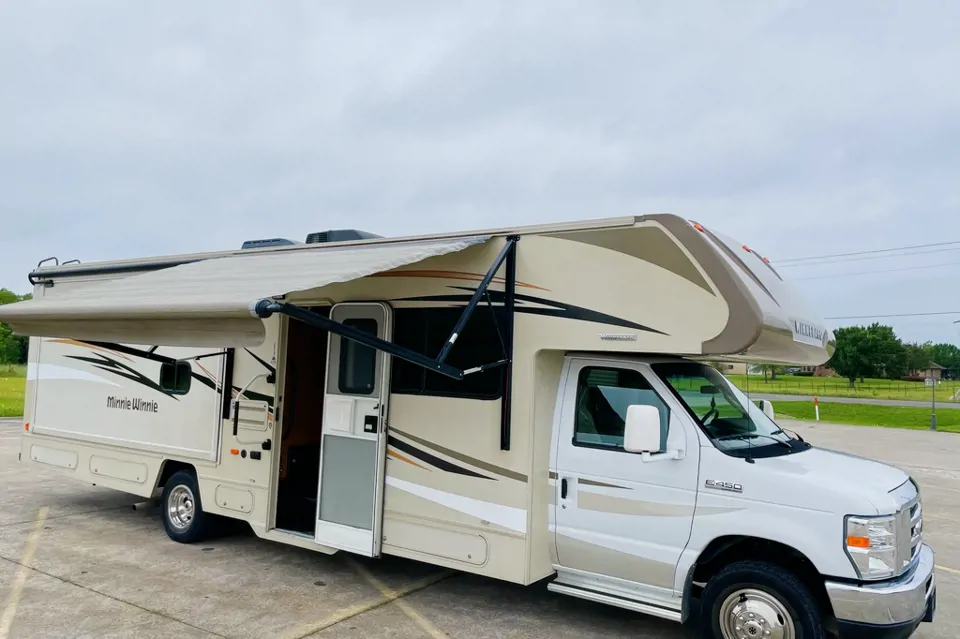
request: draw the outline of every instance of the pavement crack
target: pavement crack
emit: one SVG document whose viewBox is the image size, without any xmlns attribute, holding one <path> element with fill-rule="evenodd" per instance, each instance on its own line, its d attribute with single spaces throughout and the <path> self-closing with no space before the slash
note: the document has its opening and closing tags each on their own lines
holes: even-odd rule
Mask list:
<svg viewBox="0 0 960 639">
<path fill-rule="evenodd" d="M 22 563 L 19 561 L 0 555 L 0 559 L 61 582 L 87 591 L 92 593 L 135 608 L 142 611 L 174 622 L 222 639 L 229 639 L 227 636 L 216 632 L 190 623 L 174 617 L 157 610 L 150 609 L 140 605 L 84 585 L 75 582 L 71 580 Z"/>
</svg>

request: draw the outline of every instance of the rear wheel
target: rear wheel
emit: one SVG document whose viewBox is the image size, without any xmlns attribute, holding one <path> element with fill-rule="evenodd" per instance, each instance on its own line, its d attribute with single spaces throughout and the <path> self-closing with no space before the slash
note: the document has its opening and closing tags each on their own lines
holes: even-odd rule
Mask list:
<svg viewBox="0 0 960 639">
<path fill-rule="evenodd" d="M 210 532 L 212 516 L 202 510 L 199 488 L 195 474 L 190 471 L 182 470 L 175 473 L 166 481 L 161 498 L 163 522 L 166 533 L 173 540 L 182 543 L 192 543 L 205 539 Z"/>
<path fill-rule="evenodd" d="M 787 570 L 773 564 L 751 561 L 741 561 L 724 568 L 708 582 L 702 597 L 702 628 L 704 636 L 713 639 L 825 639 L 826 635 L 818 604 L 805 585 Z"/>
</svg>

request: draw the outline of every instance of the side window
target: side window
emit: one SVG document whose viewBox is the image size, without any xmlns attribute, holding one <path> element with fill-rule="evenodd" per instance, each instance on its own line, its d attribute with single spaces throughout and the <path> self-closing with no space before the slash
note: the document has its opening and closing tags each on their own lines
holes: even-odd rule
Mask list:
<svg viewBox="0 0 960 639">
<path fill-rule="evenodd" d="M 577 406 L 575 420 L 574 445 L 622 450 L 627 409 L 630 405 L 641 404 L 655 406 L 659 410 L 661 418 L 661 430 L 666 436 L 669 420 L 669 410 L 639 371 L 609 367 L 585 367 L 580 372 L 577 391 Z"/>
<path fill-rule="evenodd" d="M 160 386 L 163 391 L 174 394 L 186 394 L 190 390 L 192 375 L 192 369 L 189 361 L 175 361 L 161 363 L 160 376 Z"/>
<path fill-rule="evenodd" d="M 375 349 L 371 347 L 346 338 L 341 338 L 340 348 L 338 387 L 340 392 L 350 394 L 369 395 L 373 393 L 376 385 L 376 362 L 377 354 Z M 343 324 L 359 330 L 373 336 L 377 336 L 378 328 L 377 321 L 369 318 L 353 318 L 344 320 Z"/>
<path fill-rule="evenodd" d="M 393 393 L 484 399 L 497 399 L 502 395 L 504 376 L 502 368 L 495 368 L 469 375 L 462 380 L 455 380 L 394 357 L 392 362 L 391 389 Z M 448 308 L 403 308 L 395 310 L 394 343 L 435 358 L 454 328 L 463 308 Z M 465 369 L 495 361 L 502 357 L 501 331 L 505 325 L 502 312 L 498 311 L 496 323 L 489 308 L 478 308 L 468 321 L 446 361 L 454 367 Z"/>
</svg>

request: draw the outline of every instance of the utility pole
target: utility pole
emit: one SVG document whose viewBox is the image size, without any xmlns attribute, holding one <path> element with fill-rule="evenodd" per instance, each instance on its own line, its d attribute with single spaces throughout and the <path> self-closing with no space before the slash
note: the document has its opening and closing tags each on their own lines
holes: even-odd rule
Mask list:
<svg viewBox="0 0 960 639">
<path fill-rule="evenodd" d="M 931 423 L 930 430 L 936 430 L 936 380 L 933 375 L 933 369 L 931 365 L 930 375 L 932 383 L 931 387 L 932 389 L 932 406 Z"/>
</svg>

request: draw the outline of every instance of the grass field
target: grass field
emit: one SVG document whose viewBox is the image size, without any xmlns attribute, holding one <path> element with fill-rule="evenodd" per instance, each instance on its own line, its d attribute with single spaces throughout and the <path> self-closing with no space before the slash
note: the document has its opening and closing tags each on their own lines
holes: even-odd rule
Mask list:
<svg viewBox="0 0 960 639">
<path fill-rule="evenodd" d="M 931 420 L 931 412 L 928 408 L 888 406 L 881 406 L 861 404 L 821 403 L 820 408 L 820 421 L 857 425 L 877 426 L 912 429 L 929 429 Z M 815 420 L 814 405 L 810 402 L 774 402 L 774 408 L 778 418 L 809 420 Z M 960 432 L 960 410 L 949 409 L 937 412 L 937 430 L 950 432 Z"/>
<path fill-rule="evenodd" d="M 0 417 L 14 417 L 21 416 L 23 412 L 26 366 L 16 366 L 0 365 Z"/>
<path fill-rule="evenodd" d="M 896 380 L 874 379 L 866 379 L 862 384 L 858 382 L 850 389 L 847 379 L 828 377 L 814 377 L 778 376 L 776 380 L 764 382 L 762 376 L 752 375 L 726 375 L 730 380 L 745 392 L 778 394 L 831 396 L 838 397 L 852 397 L 870 399 L 894 399 L 927 401 L 931 399 L 932 389 L 921 382 L 909 382 Z M 960 380 L 945 380 L 935 388 L 937 402 L 958 401 L 953 399 L 960 389 Z"/>
</svg>

